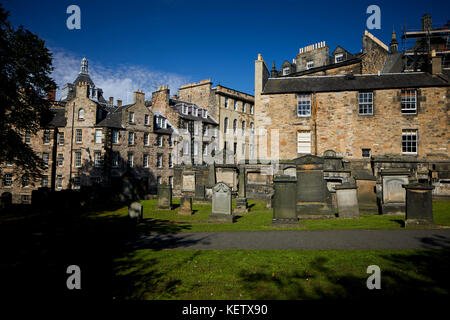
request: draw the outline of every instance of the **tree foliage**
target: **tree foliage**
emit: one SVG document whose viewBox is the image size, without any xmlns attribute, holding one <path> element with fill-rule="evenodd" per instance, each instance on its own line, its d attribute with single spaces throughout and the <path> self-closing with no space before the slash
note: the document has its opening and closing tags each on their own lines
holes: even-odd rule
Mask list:
<svg viewBox="0 0 450 320">
<path fill-rule="evenodd" d="M 3 166 L 7 163 L 12 163 L 19 170 L 34 176 L 39 174 L 44 165 L 40 158 L 25 141 L 24 137 L 27 132 L 32 136 L 40 129 L 48 125 L 52 117 L 50 109 L 50 102 L 46 98 L 46 93 L 57 87 L 49 75 L 53 72 L 52 61 L 52 55 L 46 47 L 43 40 L 21 26 L 16 29 L 13 28 L 8 20 L 9 13 L 0 5 L 0 165 Z"/>
</svg>

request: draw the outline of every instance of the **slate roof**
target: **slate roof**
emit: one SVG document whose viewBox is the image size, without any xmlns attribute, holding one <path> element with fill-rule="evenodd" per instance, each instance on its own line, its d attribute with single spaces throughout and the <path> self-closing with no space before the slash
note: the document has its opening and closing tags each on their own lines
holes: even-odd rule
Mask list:
<svg viewBox="0 0 450 320">
<path fill-rule="evenodd" d="M 403 60 L 402 62 L 403 53 L 399 52 L 387 55 L 386 61 L 381 72 L 384 73 L 398 73 L 403 71 Z"/>
<path fill-rule="evenodd" d="M 53 112 L 54 116 L 50 122 L 49 125 L 51 127 L 65 127 L 67 122 L 65 116 L 65 109 L 59 108 L 57 109 L 49 109 Z"/>
<path fill-rule="evenodd" d="M 328 92 L 341 91 L 375 90 L 380 89 L 411 88 L 449 86 L 449 81 L 450 71 L 444 71 L 444 74 L 439 76 L 432 76 L 431 74 L 423 72 L 400 73 L 375 75 L 357 75 L 350 77 L 342 75 L 330 76 L 291 77 L 277 78 L 269 78 L 264 87 L 263 94 L 292 93 Z"/>
<path fill-rule="evenodd" d="M 122 122 L 122 111 L 122 107 L 118 107 L 115 111 L 109 112 L 107 116 L 101 121 L 97 124 L 96 123 L 96 127 L 107 127 L 112 128 L 123 129 Z"/>
<path fill-rule="evenodd" d="M 214 119 L 208 114 L 206 118 L 202 117 L 202 116 L 199 112 L 200 116 L 195 116 L 191 113 L 192 111 L 191 107 L 195 107 L 200 109 L 204 109 L 193 103 L 186 102 L 180 100 L 170 99 L 169 103 L 173 108 L 173 109 L 179 113 L 181 118 L 189 120 L 200 121 L 210 124 L 218 125 L 218 122 Z M 189 110 L 188 114 L 186 114 L 182 113 L 182 108 L 183 104 L 188 106 Z"/>
</svg>

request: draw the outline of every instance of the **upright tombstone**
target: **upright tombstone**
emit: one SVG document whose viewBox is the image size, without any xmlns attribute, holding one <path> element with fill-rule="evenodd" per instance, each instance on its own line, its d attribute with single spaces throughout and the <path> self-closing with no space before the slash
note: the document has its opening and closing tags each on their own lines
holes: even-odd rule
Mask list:
<svg viewBox="0 0 450 320">
<path fill-rule="evenodd" d="M 192 210 L 192 198 L 190 197 L 182 197 L 180 203 L 180 208 L 177 213 L 177 214 L 184 215 L 192 215 L 193 211 Z"/>
<path fill-rule="evenodd" d="M 296 187 L 297 181 L 296 177 L 285 175 L 275 176 L 273 180 L 274 184 L 273 207 L 273 216 L 272 223 L 273 225 L 298 224 L 299 219 L 298 219 L 296 211 Z"/>
<path fill-rule="evenodd" d="M 359 218 L 359 210 L 357 192 L 357 186 L 354 184 L 343 184 L 335 186 L 337 206 L 338 208 L 338 214 L 339 218 Z"/>
<path fill-rule="evenodd" d="M 212 188 L 215 186 L 216 182 L 215 162 L 213 162 L 209 165 L 208 170 L 208 179 L 207 184 L 205 190 L 205 197 L 209 199 L 213 198 L 212 197 Z"/>
<path fill-rule="evenodd" d="M 132 202 L 129 207 L 128 210 L 128 214 L 130 218 L 131 219 L 136 221 L 137 222 L 141 221 L 143 217 L 143 205 L 138 202 Z"/>
<path fill-rule="evenodd" d="M 220 182 L 213 187 L 212 192 L 213 190 L 212 199 L 212 212 L 209 218 L 209 222 L 230 223 L 234 223 L 234 216 L 232 213 L 232 204 L 231 189 L 226 183 Z"/>
<path fill-rule="evenodd" d="M 184 171 L 183 174 L 182 188 L 182 192 L 185 194 L 189 194 L 194 195 L 195 193 L 195 188 L 196 184 L 195 173 L 194 171 Z"/>
<path fill-rule="evenodd" d="M 235 213 L 247 213 L 248 211 L 248 204 L 246 196 L 246 177 L 245 166 L 240 164 L 239 169 L 239 175 L 238 192 L 238 196 L 236 199 L 236 206 L 234 212 Z"/>
<path fill-rule="evenodd" d="M 196 184 L 195 187 L 195 197 L 194 195 L 195 200 L 197 200 L 201 201 L 205 200 L 205 185 L 201 184 Z"/>
<path fill-rule="evenodd" d="M 382 170 L 380 174 L 382 178 L 382 203 L 381 205 L 383 214 L 405 214 L 405 209 L 406 195 L 405 190 L 402 186 L 409 183 L 409 169 L 386 169 Z"/>
<path fill-rule="evenodd" d="M 376 177 L 367 169 L 360 169 L 354 171 L 354 176 L 356 181 L 358 198 L 358 203 L 360 212 L 372 214 L 378 214 L 379 210 L 378 209 L 376 191 Z"/>
<path fill-rule="evenodd" d="M 296 198 L 297 204 L 296 209 L 298 217 L 303 218 L 311 218 L 334 217 L 331 202 L 331 196 L 329 193 L 324 177 L 324 159 L 320 157 L 312 155 L 307 155 L 294 159 L 297 167 L 297 184 L 296 189 L 297 193 Z"/>
<path fill-rule="evenodd" d="M 406 189 L 406 213 L 405 226 L 406 228 L 410 227 L 428 225 L 434 225 L 433 217 L 432 204 L 432 191 L 434 188 L 434 186 L 426 184 L 418 183 L 413 183 L 402 186 Z"/>
<path fill-rule="evenodd" d="M 166 184 L 159 184 L 157 187 L 157 195 L 158 193 L 157 205 L 156 209 L 159 210 L 171 210 L 172 208 L 172 190 L 170 185 Z"/>
</svg>

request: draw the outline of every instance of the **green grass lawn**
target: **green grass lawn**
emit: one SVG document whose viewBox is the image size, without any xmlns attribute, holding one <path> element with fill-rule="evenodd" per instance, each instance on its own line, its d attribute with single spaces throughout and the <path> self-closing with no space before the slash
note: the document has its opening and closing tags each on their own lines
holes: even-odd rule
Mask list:
<svg viewBox="0 0 450 320">
<path fill-rule="evenodd" d="M 309 299 L 332 298 L 370 298 L 394 296 L 402 297 L 416 295 L 440 295 L 444 297 L 450 293 L 450 277 L 448 273 L 450 258 L 449 251 L 420 251 L 416 250 L 392 251 L 307 251 L 285 250 L 164 250 L 160 251 L 138 250 L 125 258 L 117 259 L 116 264 L 113 296 L 117 299 Z M 381 270 L 381 290 L 367 290 L 366 281 L 369 276 L 366 272 L 368 265 L 378 265 Z"/>
<path fill-rule="evenodd" d="M 301 220 L 299 225 L 287 228 L 281 227 L 273 227 L 271 223 L 273 214 L 271 209 L 265 209 L 265 201 L 248 201 L 251 208 L 249 213 L 239 215 L 237 221 L 232 224 L 222 224 L 208 223 L 208 217 L 211 212 L 211 205 L 207 203 L 193 203 L 194 214 L 190 216 L 177 215 L 178 207 L 173 210 L 156 210 L 156 200 L 146 200 L 141 202 L 144 206 L 144 215 L 145 223 L 151 223 L 155 227 L 157 223 L 166 224 L 172 224 L 180 232 L 203 232 L 226 231 L 250 231 L 273 230 L 321 230 L 344 229 L 403 229 L 404 216 L 400 215 L 394 216 L 388 216 L 368 214 L 361 214 L 360 219 L 331 219 Z M 433 205 L 435 223 L 441 226 L 450 226 L 450 200 L 434 200 Z M 99 213 L 99 217 L 110 215 L 127 216 L 127 208 L 125 207 L 118 210 Z M 179 203 L 179 199 L 174 199 L 173 202 L 176 207 Z"/>
</svg>

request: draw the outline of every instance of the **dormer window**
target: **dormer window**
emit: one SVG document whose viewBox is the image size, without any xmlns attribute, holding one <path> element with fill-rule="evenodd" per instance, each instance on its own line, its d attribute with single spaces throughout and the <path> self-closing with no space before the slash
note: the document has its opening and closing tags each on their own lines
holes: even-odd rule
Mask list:
<svg viewBox="0 0 450 320">
<path fill-rule="evenodd" d="M 198 116 L 198 108 L 192 107 L 193 109 L 193 116 Z"/>
<path fill-rule="evenodd" d="M 283 67 L 283 75 L 288 75 L 290 72 L 290 68 L 289 67 L 285 67 L 284 69 Z"/>
<path fill-rule="evenodd" d="M 188 106 L 187 106 L 183 104 L 182 107 L 182 113 L 187 115 L 188 113 Z"/>
<path fill-rule="evenodd" d="M 203 108 L 202 113 L 203 118 L 207 118 L 207 110 L 204 109 Z"/>
<path fill-rule="evenodd" d="M 335 57 L 335 63 L 339 63 L 344 61 L 344 59 L 343 54 L 337 54 Z"/>
<path fill-rule="evenodd" d="M 309 69 L 313 68 L 314 66 L 314 61 L 308 61 L 306 65 L 306 68 Z"/>
</svg>

